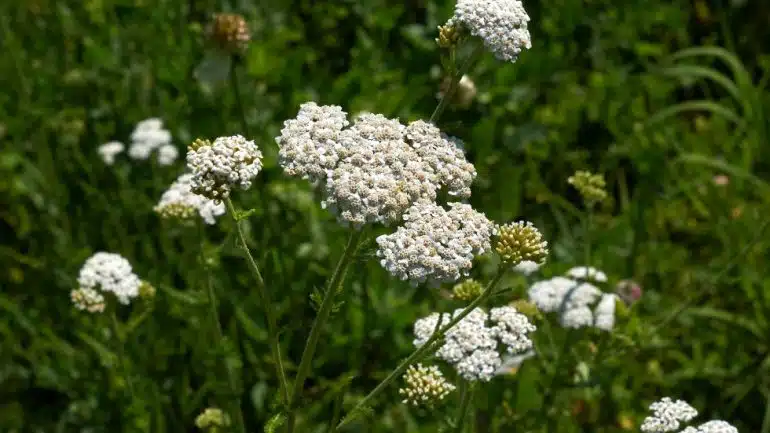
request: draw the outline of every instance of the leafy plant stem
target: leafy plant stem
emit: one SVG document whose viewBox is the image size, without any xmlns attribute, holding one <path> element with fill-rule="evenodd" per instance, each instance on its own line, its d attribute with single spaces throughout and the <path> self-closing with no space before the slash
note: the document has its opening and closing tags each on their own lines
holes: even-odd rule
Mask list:
<svg viewBox="0 0 770 433">
<path fill-rule="evenodd" d="M 289 412 L 288 416 L 287 429 L 289 433 L 293 432 L 296 420 L 295 406 L 304 387 L 304 383 L 310 371 L 312 361 L 322 330 L 332 311 L 335 296 L 339 293 L 346 273 L 364 233 L 364 230 L 353 230 L 350 235 L 347 244 L 330 280 L 312 327 L 304 350 L 302 355 L 290 397 L 287 405 Z"/>
<path fill-rule="evenodd" d="M 408 357 L 403 361 L 382 381 L 366 396 L 359 402 L 337 426 L 335 431 L 340 429 L 355 419 L 357 413 L 387 388 L 387 386 L 403 374 L 404 371 L 412 364 L 421 360 L 438 347 L 434 343 L 441 339 L 445 334 L 449 330 L 474 310 L 478 306 L 484 302 L 493 292 L 506 272 L 507 268 L 499 268 L 497 274 L 489 283 L 482 294 L 478 297 L 456 316 L 445 326 L 431 336 L 426 343 L 419 347 Z"/>
<path fill-rule="evenodd" d="M 236 210 L 229 196 L 225 201 L 228 212 L 231 216 L 236 227 L 240 245 L 245 255 L 251 271 L 257 283 L 257 292 L 263 307 L 268 327 L 268 333 L 272 355 L 276 364 L 276 368 L 278 376 L 281 396 L 285 404 L 289 405 L 288 384 L 281 356 L 277 330 L 276 320 L 272 308 L 266 286 L 255 260 L 251 253 L 237 215 Z"/>
<path fill-rule="evenodd" d="M 120 367 L 126 379 L 126 383 L 132 400 L 136 400 L 136 396 L 128 366 L 124 344 L 125 336 L 123 332 L 115 310 L 113 310 L 110 315 L 112 328 L 115 339 L 117 343 L 116 345 L 117 352 L 119 359 Z"/>
</svg>

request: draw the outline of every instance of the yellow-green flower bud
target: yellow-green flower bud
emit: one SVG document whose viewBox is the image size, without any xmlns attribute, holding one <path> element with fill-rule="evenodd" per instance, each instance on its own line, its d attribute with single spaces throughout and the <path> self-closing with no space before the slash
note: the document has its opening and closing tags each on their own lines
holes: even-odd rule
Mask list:
<svg viewBox="0 0 770 433">
<path fill-rule="evenodd" d="M 533 321 L 542 318 L 542 314 L 535 304 L 523 299 L 519 299 L 510 303 L 518 312 L 526 316 Z"/>
<path fill-rule="evenodd" d="M 480 296 L 483 290 L 482 284 L 472 279 L 468 279 L 455 285 L 453 289 L 453 298 L 457 300 L 468 302 L 473 300 Z"/>
<path fill-rule="evenodd" d="M 156 289 L 153 285 L 146 281 L 142 280 L 139 289 L 139 297 L 145 300 L 153 300 L 156 294 Z"/>
<path fill-rule="evenodd" d="M 195 140 L 188 146 L 188 150 L 192 150 L 195 151 L 204 146 L 211 146 L 211 140 L 199 138 Z"/>
<path fill-rule="evenodd" d="M 549 252 L 547 243 L 538 229 L 530 222 L 519 221 L 514 223 L 509 223 L 498 227 L 498 234 L 495 240 L 494 248 L 504 265 L 515 266 L 526 260 L 534 262 L 539 264 L 544 262 Z"/>
<path fill-rule="evenodd" d="M 225 413 L 220 408 L 207 408 L 196 418 L 195 423 L 198 428 L 207 432 L 212 433 L 222 432 L 230 424 L 229 419 Z"/>
<path fill-rule="evenodd" d="M 462 28 L 460 24 L 451 19 L 443 25 L 438 27 L 439 33 L 439 37 L 435 39 L 440 48 L 450 48 L 456 46 L 462 35 Z"/>
<path fill-rule="evenodd" d="M 593 204 L 601 202 L 606 199 L 607 195 L 606 188 L 606 183 L 603 176 L 600 174 L 593 174 L 588 171 L 576 171 L 574 175 L 568 178 L 568 183 L 578 190 L 587 206 L 592 206 Z"/>
</svg>

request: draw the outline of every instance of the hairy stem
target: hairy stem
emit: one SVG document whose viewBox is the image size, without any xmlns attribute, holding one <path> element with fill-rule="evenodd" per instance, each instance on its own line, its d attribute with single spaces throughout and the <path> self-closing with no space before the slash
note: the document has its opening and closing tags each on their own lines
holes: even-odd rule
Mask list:
<svg viewBox="0 0 770 433">
<path fill-rule="evenodd" d="M 339 293 L 347 271 L 363 235 L 363 230 L 353 230 L 350 235 L 347 244 L 330 280 L 312 327 L 304 350 L 302 355 L 288 404 L 289 411 L 287 429 L 289 433 L 293 432 L 296 420 L 296 405 L 303 390 L 305 380 L 309 374 L 312 361 L 323 327 L 330 315 L 334 304 L 334 298 Z"/>
<path fill-rule="evenodd" d="M 240 244 L 249 265 L 249 267 L 257 283 L 257 290 L 265 315 L 268 327 L 268 334 L 270 349 L 275 362 L 278 376 L 281 396 L 285 404 L 289 405 L 288 384 L 281 356 L 276 321 L 270 300 L 270 297 L 258 266 L 250 251 L 233 204 L 229 197 L 225 199 L 228 212 L 231 216 L 236 226 Z"/>
<path fill-rule="evenodd" d="M 402 375 L 405 370 L 412 364 L 421 360 L 439 347 L 435 343 L 443 337 L 447 331 L 448 331 L 469 314 L 490 296 L 504 275 L 507 268 L 501 268 L 493 279 L 489 283 L 482 294 L 478 297 L 447 324 L 429 338 L 427 342 L 418 348 L 407 358 L 403 361 L 381 382 L 351 410 L 348 414 L 337 426 L 336 431 L 353 421 L 360 410 L 365 407 L 375 398 L 381 393 L 395 380 Z"/>
</svg>

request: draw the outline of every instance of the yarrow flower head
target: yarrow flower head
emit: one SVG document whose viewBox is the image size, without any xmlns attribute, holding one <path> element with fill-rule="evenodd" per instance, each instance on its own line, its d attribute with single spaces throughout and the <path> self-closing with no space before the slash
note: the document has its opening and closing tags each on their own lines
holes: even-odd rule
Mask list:
<svg viewBox="0 0 770 433">
<path fill-rule="evenodd" d="M 142 283 L 138 276 L 133 273 L 130 263 L 120 255 L 106 252 L 97 252 L 86 261 L 80 271 L 78 278 L 79 288 L 71 292 L 70 296 L 77 309 L 93 312 L 103 312 L 105 302 L 103 293 L 112 293 L 121 304 L 129 304 L 132 299 L 137 297 Z"/>
<path fill-rule="evenodd" d="M 220 408 L 208 408 L 196 417 L 195 422 L 196 427 L 207 432 L 211 433 L 224 432 L 230 424 L 229 418 Z"/>
<path fill-rule="evenodd" d="M 458 0 L 456 5 L 454 14 L 449 23 L 450 28 L 458 23 L 468 30 L 472 35 L 480 38 L 488 50 L 502 61 L 515 62 L 522 50 L 531 48 L 531 38 L 527 27 L 530 18 L 526 12 L 521 1 L 517 0 Z"/>
<path fill-rule="evenodd" d="M 320 182 L 326 179 L 327 172 L 335 167 L 339 159 L 338 152 L 342 150 L 340 142 L 340 133 L 348 125 L 347 114 L 341 107 L 333 105 L 325 106 L 320 106 L 313 102 L 308 102 L 301 105 L 296 118 L 285 121 L 281 134 L 276 140 L 279 146 L 279 163 L 283 168 L 285 173 L 291 176 L 298 176 L 316 182 Z"/>
<path fill-rule="evenodd" d="M 312 102 L 303 103 L 296 118 L 285 121 L 280 137 L 275 138 L 279 145 L 279 163 L 287 174 L 306 178 L 321 188 L 324 196 L 322 205 L 336 215 L 340 223 L 358 228 L 365 224 L 380 223 L 388 225 L 399 221 L 407 209 L 415 203 L 435 201 L 438 192 L 443 188 L 451 195 L 465 198 L 470 195 L 470 185 L 476 175 L 474 167 L 466 161 L 462 147 L 458 140 L 447 137 L 433 125 L 420 121 L 404 126 L 396 119 L 389 119 L 379 114 L 363 113 L 357 116 L 351 126 L 346 118 L 347 114 L 338 106 L 320 106 Z"/>
<path fill-rule="evenodd" d="M 515 266 L 524 261 L 530 261 L 541 265 L 547 257 L 548 253 L 548 243 L 543 238 L 542 234 L 532 223 L 522 221 L 503 225 L 497 227 L 497 235 L 495 239 L 494 247 L 504 264 L 511 266 Z"/>
<path fill-rule="evenodd" d="M 219 137 L 212 143 L 207 140 L 198 139 L 189 146 L 187 156 L 187 166 L 192 170 L 191 188 L 192 192 L 218 202 L 228 197 L 232 189 L 236 187 L 247 190 L 251 185 L 252 181 L 262 169 L 262 153 L 254 142 L 239 135 L 224 137 Z"/>
<path fill-rule="evenodd" d="M 536 282 L 528 290 L 529 299 L 543 312 L 558 312 L 561 325 L 568 328 L 579 328 L 593 326 L 603 330 L 609 331 L 614 327 L 616 303 L 618 299 L 614 294 L 603 294 L 601 290 L 592 284 L 569 278 L 558 276 L 553 278 Z"/>
<path fill-rule="evenodd" d="M 459 283 L 454 286 L 452 295 L 454 299 L 466 302 L 471 301 L 475 299 L 480 296 L 483 290 L 483 286 L 477 281 L 473 279 L 468 279 Z"/>
<path fill-rule="evenodd" d="M 160 200 L 154 209 L 162 218 L 166 218 L 184 220 L 189 220 L 198 215 L 208 224 L 214 224 L 216 221 L 216 217 L 225 213 L 225 206 L 221 203 L 216 203 L 212 200 L 192 192 L 192 184 L 193 174 L 189 173 L 185 173 L 178 177 L 172 184 L 167 191 L 164 192 Z"/>
<path fill-rule="evenodd" d="M 528 276 L 539 270 L 542 264 L 529 260 L 523 260 L 518 264 L 513 267 L 513 270 L 525 276 Z"/>
<path fill-rule="evenodd" d="M 399 389 L 399 394 L 403 395 L 403 403 L 419 407 L 432 407 L 443 400 L 447 395 L 456 389 L 454 385 L 447 381 L 437 366 L 426 367 L 421 364 L 410 365 L 403 377 L 405 383 L 405 387 Z"/>
<path fill-rule="evenodd" d="M 116 156 L 123 152 L 125 147 L 123 143 L 116 141 L 112 141 L 102 145 L 98 148 L 98 152 L 102 158 L 106 165 L 110 165 L 114 164 Z"/>
<path fill-rule="evenodd" d="M 227 53 L 237 54 L 244 50 L 247 46 L 251 36 L 247 23 L 243 16 L 238 14 L 226 13 L 219 13 L 214 16 L 207 33 L 210 41 L 218 48 Z"/>
<path fill-rule="evenodd" d="M 645 433 L 664 433 L 676 431 L 680 428 L 680 423 L 690 421 L 696 417 L 698 413 L 695 409 L 683 400 L 672 401 L 668 396 L 658 401 L 651 404 L 649 408 L 653 413 L 644 420 L 640 430 Z"/>
<path fill-rule="evenodd" d="M 568 270 L 565 275 L 571 278 L 586 281 L 591 281 L 599 283 L 607 282 L 607 277 L 605 273 L 598 269 L 593 267 L 581 266 L 577 266 L 579 267 L 574 267 Z"/>
<path fill-rule="evenodd" d="M 178 155 L 178 151 L 171 143 L 171 133 L 163 127 L 163 122 L 158 118 L 149 118 L 138 123 L 131 135 L 132 142 L 129 148 L 128 153 L 131 158 L 137 160 L 147 160 L 154 151 L 158 151 L 157 157 L 159 165 L 170 165 L 175 161 Z"/>
<path fill-rule="evenodd" d="M 468 204 L 449 203 L 449 211 L 434 203 L 417 203 L 408 210 L 404 216 L 405 223 L 392 234 L 379 236 L 376 241 L 378 245 L 377 255 L 381 258 L 381 265 L 393 275 L 403 280 L 408 280 L 414 285 L 425 283 L 433 286 L 456 281 L 463 276 L 467 276 L 471 268 L 474 256 L 479 255 L 490 249 L 490 238 L 494 226 L 483 214 L 476 211 Z"/>
<path fill-rule="evenodd" d="M 596 203 L 602 202 L 607 196 L 606 187 L 606 183 L 603 176 L 600 174 L 594 174 L 588 171 L 577 171 L 573 176 L 568 177 L 568 183 L 576 188 L 583 198 L 584 201 L 589 207 Z"/>
<path fill-rule="evenodd" d="M 713 420 L 702 424 L 698 428 L 688 427 L 679 433 L 739 433 L 738 429 L 727 422 L 722 420 Z"/>
<path fill-rule="evenodd" d="M 438 358 L 452 365 L 463 378 L 470 381 L 489 381 L 502 364 L 501 352 L 513 355 L 525 352 L 532 348 L 533 344 L 527 335 L 537 329 L 526 317 L 511 306 L 490 309 L 489 313 L 480 308 L 475 308 L 444 335 L 443 344 L 435 354 Z M 458 316 L 463 310 L 458 308 L 451 315 L 434 313 L 418 320 L 414 323 L 415 346 L 420 347 L 429 341 L 437 327 L 437 322 L 441 321 L 441 326 L 447 325 L 453 318 Z"/>
</svg>

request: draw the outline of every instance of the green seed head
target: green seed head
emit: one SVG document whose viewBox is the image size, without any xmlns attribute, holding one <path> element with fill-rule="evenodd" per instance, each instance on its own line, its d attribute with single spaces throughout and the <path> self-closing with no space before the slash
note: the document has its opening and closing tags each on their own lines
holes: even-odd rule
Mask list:
<svg viewBox="0 0 770 433">
<path fill-rule="evenodd" d="M 543 238 L 542 234 L 532 223 L 521 221 L 520 222 L 510 223 L 498 227 L 498 234 L 495 240 L 494 248 L 503 263 L 510 266 L 515 266 L 526 260 L 541 264 L 546 260 L 548 253 L 548 243 Z"/>
</svg>

